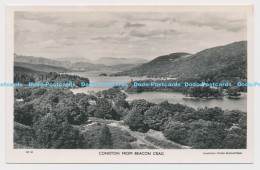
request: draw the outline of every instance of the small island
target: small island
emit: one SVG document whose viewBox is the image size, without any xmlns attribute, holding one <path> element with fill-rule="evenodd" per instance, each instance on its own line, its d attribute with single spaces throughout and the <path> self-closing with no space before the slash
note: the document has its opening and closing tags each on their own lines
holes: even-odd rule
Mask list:
<svg viewBox="0 0 260 170">
<path fill-rule="evenodd" d="M 241 97 L 239 97 L 241 94 L 239 88 L 240 87 L 235 86 L 233 87 L 231 87 L 226 90 L 226 92 L 229 98 L 232 98 L 237 99 Z"/>
<path fill-rule="evenodd" d="M 107 76 L 107 74 L 105 73 L 100 73 L 99 76 Z"/>
</svg>

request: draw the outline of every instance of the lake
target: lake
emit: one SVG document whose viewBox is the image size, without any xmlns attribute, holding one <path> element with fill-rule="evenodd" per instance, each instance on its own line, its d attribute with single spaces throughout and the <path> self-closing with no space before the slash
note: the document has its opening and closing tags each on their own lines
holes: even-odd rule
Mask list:
<svg viewBox="0 0 260 170">
<path fill-rule="evenodd" d="M 247 112 L 247 93 L 242 93 L 239 99 L 233 99 L 226 96 L 222 98 L 214 99 L 188 99 L 182 98 L 186 96 L 181 93 L 177 92 L 166 93 L 168 92 L 144 92 L 142 93 L 128 94 L 127 102 L 136 99 L 144 99 L 150 102 L 156 103 L 156 104 L 160 103 L 165 100 L 168 100 L 169 103 L 178 103 L 186 105 L 194 108 L 215 107 L 220 107 L 225 110 L 227 109 L 230 110 L 240 110 L 246 112 Z"/>
<path fill-rule="evenodd" d="M 81 77 L 85 77 L 89 79 L 90 83 L 96 83 L 100 82 L 105 83 L 127 83 L 131 81 L 131 79 L 134 81 L 141 80 L 145 80 L 150 78 L 144 77 L 138 77 L 120 76 L 99 76 L 100 73 L 112 74 L 117 72 L 119 71 L 89 71 L 87 72 L 82 72 L 68 73 L 71 75 L 77 75 Z M 97 92 L 103 90 L 105 90 L 111 88 L 111 87 L 100 86 L 98 87 L 90 87 L 75 89 L 71 90 L 76 93 L 79 93 L 84 92 L 82 93 L 88 92 L 92 92 L 90 91 Z M 159 79 L 155 79 L 153 80 L 157 80 Z M 68 74 L 67 72 L 66 74 Z"/>
<path fill-rule="evenodd" d="M 233 99 L 226 96 L 222 98 L 216 99 L 185 99 L 183 94 L 178 92 L 145 92 L 141 93 L 127 94 L 128 96 L 126 100 L 129 101 L 137 99 L 144 99 L 150 102 L 157 104 L 166 100 L 170 103 L 178 103 L 186 105 L 194 108 L 215 107 L 220 107 L 225 110 L 240 110 L 246 112 L 247 110 L 247 93 L 242 93 L 239 99 Z M 99 76 L 100 71 L 92 71 L 88 72 L 70 73 L 76 75 L 89 78 L 89 82 L 96 83 L 100 82 L 105 83 L 126 83 L 131 81 L 131 79 L 134 81 L 138 80 L 142 80 L 149 79 L 146 77 L 135 77 L 123 76 L 117 77 L 103 76 Z M 83 88 L 71 89 L 72 93 L 85 93 L 87 94 L 91 92 L 96 92 L 108 89 L 112 87 L 108 87 L 101 86 L 99 87 L 87 87 Z M 113 71 L 106 72 L 107 75 L 111 74 L 117 71 L 111 72 Z"/>
</svg>

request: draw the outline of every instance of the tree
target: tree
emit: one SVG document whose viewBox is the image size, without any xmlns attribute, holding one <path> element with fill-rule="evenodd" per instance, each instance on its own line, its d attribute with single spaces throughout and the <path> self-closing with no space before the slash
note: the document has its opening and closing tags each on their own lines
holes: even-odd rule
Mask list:
<svg viewBox="0 0 260 170">
<path fill-rule="evenodd" d="M 90 105 L 88 101 L 88 98 L 87 97 L 83 97 L 83 98 L 79 100 L 78 105 L 81 110 L 83 113 L 87 113 L 89 105 Z"/>
<path fill-rule="evenodd" d="M 112 119 L 113 117 L 114 112 L 112 107 L 112 103 L 108 100 L 104 98 L 98 98 L 96 105 L 96 109 L 94 115 L 96 117 L 106 119 Z"/>
<path fill-rule="evenodd" d="M 129 143 L 125 144 L 124 150 L 125 149 L 133 149 L 130 143 Z"/>
<path fill-rule="evenodd" d="M 99 149 L 111 149 L 113 148 L 112 135 L 110 131 L 108 126 L 105 123 L 104 126 L 103 126 L 99 135 Z"/>
<path fill-rule="evenodd" d="M 201 97 L 206 97 L 207 99 L 210 95 L 210 87 L 206 86 L 205 87 L 201 87 Z"/>
<path fill-rule="evenodd" d="M 188 143 L 188 137 L 189 137 L 188 133 L 189 127 L 184 123 L 176 121 L 170 121 L 163 132 L 164 136 L 168 139 L 180 144 L 187 145 Z"/>
<path fill-rule="evenodd" d="M 120 100 L 119 100 L 114 104 L 118 107 L 120 107 L 125 109 L 129 109 L 129 104 L 126 100 L 122 99 Z"/>
<path fill-rule="evenodd" d="M 125 93 L 123 93 L 119 88 L 113 87 L 115 88 L 109 88 L 111 89 L 101 91 L 99 94 L 99 96 L 104 98 L 109 99 L 115 102 L 119 101 L 117 100 L 123 100 L 127 98 L 125 97 L 127 97 Z"/>
<path fill-rule="evenodd" d="M 19 98 L 24 99 L 25 103 L 26 102 L 31 100 L 32 91 L 35 89 L 32 87 L 14 87 L 15 90 L 14 91 L 15 98 L 19 99 L 21 99 Z"/>
<path fill-rule="evenodd" d="M 48 90 L 45 88 L 40 88 L 33 90 L 32 95 L 33 98 L 35 99 L 40 97 Z"/>
<path fill-rule="evenodd" d="M 96 108 L 94 105 L 89 105 L 87 109 L 87 115 L 88 117 L 93 116 L 94 116 Z"/>
<path fill-rule="evenodd" d="M 141 99 L 137 99 L 139 100 L 133 100 L 130 104 L 130 106 L 131 110 L 135 109 L 136 111 L 142 114 L 152 106 L 153 104 L 146 101 L 147 100 Z"/>
<path fill-rule="evenodd" d="M 79 132 L 79 130 L 75 129 L 64 119 L 62 115 L 59 115 L 59 113 L 49 113 L 40 120 L 39 122 L 35 123 L 34 128 L 36 136 L 37 143 L 41 145 L 41 148 L 46 148 L 65 149 L 87 148 L 86 147 L 86 142 L 83 137 Z"/>
<path fill-rule="evenodd" d="M 246 129 L 242 129 L 238 127 L 232 127 L 232 128 L 228 130 L 227 135 L 225 138 L 222 143 L 222 147 L 225 149 L 246 149 L 247 139 L 247 133 Z"/>
<path fill-rule="evenodd" d="M 119 120 L 122 118 L 126 118 L 125 117 L 129 112 L 129 105 L 127 101 L 123 99 L 121 100 L 117 100 L 119 101 L 115 102 L 115 106 L 113 106 L 113 110 L 115 111 L 116 115 L 116 117 L 112 119 Z"/>
<path fill-rule="evenodd" d="M 201 88 L 200 86 L 196 87 L 188 87 L 190 88 L 186 91 L 186 95 L 190 96 L 191 97 L 202 97 Z"/>
<path fill-rule="evenodd" d="M 221 122 L 225 120 L 223 120 L 224 118 L 224 112 L 221 108 L 217 107 L 213 108 L 209 108 L 205 107 L 206 108 L 200 109 L 197 110 L 195 115 L 197 120 L 201 119 L 206 121 L 210 121 Z"/>
<path fill-rule="evenodd" d="M 137 111 L 138 110 L 133 109 L 126 117 L 124 122 L 128 125 L 130 129 L 134 131 L 147 132 L 149 130 L 148 125 L 144 122 L 145 118 L 144 120 L 144 115 Z"/>
<path fill-rule="evenodd" d="M 164 109 L 161 107 L 157 105 L 152 107 L 150 107 L 147 111 L 146 110 L 144 114 L 145 120 L 144 120 L 147 125 L 148 123 L 149 128 L 156 130 L 162 130 L 163 128 L 164 123 L 168 120 L 168 118 L 169 112 Z"/>
<path fill-rule="evenodd" d="M 56 110 L 58 110 L 59 114 L 64 115 L 64 117 L 66 117 L 69 123 L 75 125 L 79 125 L 87 121 L 88 119 L 88 118 L 84 112 L 82 112 L 82 111 L 75 101 L 72 100 L 74 99 L 69 98 L 68 99 L 64 99 L 56 106 Z"/>
<path fill-rule="evenodd" d="M 241 118 L 241 121 L 244 116 L 245 115 L 246 117 L 246 113 L 238 110 L 230 110 L 232 111 L 227 110 L 226 112 L 225 110 L 223 117 L 223 121 L 221 122 L 225 123 L 225 124 L 228 129 L 230 128 L 235 124 L 239 124 Z M 245 123 L 246 126 L 246 120 L 244 121 Z"/>
<path fill-rule="evenodd" d="M 231 87 L 229 87 L 226 92 L 228 92 L 226 93 L 230 96 L 228 97 L 236 97 L 241 95 L 242 94 L 238 93 L 239 91 L 239 87 L 235 86 Z"/>
<path fill-rule="evenodd" d="M 240 115 L 240 118 L 238 122 L 239 127 L 243 129 L 247 129 L 247 114 L 245 112 L 241 112 L 243 113 Z"/>
<path fill-rule="evenodd" d="M 41 119 L 44 116 L 52 111 L 53 107 L 48 102 L 44 100 L 37 99 L 32 101 L 34 106 L 33 122 L 38 122 L 40 118 Z"/>
<path fill-rule="evenodd" d="M 16 103 L 14 106 L 14 121 L 16 121 L 25 125 L 29 125 L 29 126 L 33 125 L 33 115 L 34 111 L 33 104 L 30 102 L 26 103 L 20 105 Z"/>
<path fill-rule="evenodd" d="M 222 147 L 222 142 L 223 140 L 226 136 L 225 125 L 222 123 L 199 120 L 200 121 L 195 121 L 191 123 L 189 133 L 189 140 L 188 142 L 190 147 L 197 149 L 221 149 Z"/>
<path fill-rule="evenodd" d="M 196 110 L 192 108 L 185 105 L 179 104 L 180 103 L 174 104 L 168 103 L 168 101 L 165 101 L 161 103 L 160 102 L 159 106 L 168 111 L 172 114 L 170 115 L 174 115 L 177 112 L 193 112 Z"/>
</svg>

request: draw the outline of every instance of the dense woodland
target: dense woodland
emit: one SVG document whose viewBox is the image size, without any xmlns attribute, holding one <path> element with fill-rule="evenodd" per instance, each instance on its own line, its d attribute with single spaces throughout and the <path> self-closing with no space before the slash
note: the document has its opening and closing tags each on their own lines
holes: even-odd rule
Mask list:
<svg viewBox="0 0 260 170">
<path fill-rule="evenodd" d="M 236 110 L 229 111 L 218 108 L 201 108 L 196 110 L 187 106 L 179 104 L 171 104 L 166 101 L 159 104 L 150 103 L 144 100 L 136 100 L 128 102 L 124 99 L 128 96 L 117 88 L 105 90 L 93 95 L 79 94 L 74 94 L 67 88 L 53 88 L 39 87 L 35 88 L 27 87 L 15 87 L 15 99 L 23 98 L 23 102 L 15 101 L 14 108 L 14 113 L 15 129 L 14 140 L 15 144 L 23 145 L 34 148 L 119 148 L 131 148 L 131 144 L 135 139 L 128 134 L 122 134 L 117 129 L 112 129 L 105 124 L 98 124 L 86 132 L 79 131 L 82 126 L 89 123 L 88 119 L 94 117 L 99 118 L 105 121 L 114 120 L 121 121 L 133 131 L 137 131 L 145 133 L 150 129 L 162 132 L 166 138 L 176 143 L 194 148 L 201 148 L 205 149 L 210 148 L 230 148 L 228 149 L 246 148 L 246 113 Z M 122 135 L 124 135 L 124 142 L 121 141 Z"/>
<path fill-rule="evenodd" d="M 26 85 L 30 82 L 35 83 L 47 83 L 45 82 L 54 83 L 75 83 L 75 87 L 81 87 L 81 82 L 89 83 L 89 79 L 87 78 L 80 77 L 75 75 L 61 74 L 54 72 L 50 72 L 48 73 L 35 70 L 17 66 L 15 66 L 14 69 L 14 83 L 22 83 L 25 85 Z"/>
</svg>

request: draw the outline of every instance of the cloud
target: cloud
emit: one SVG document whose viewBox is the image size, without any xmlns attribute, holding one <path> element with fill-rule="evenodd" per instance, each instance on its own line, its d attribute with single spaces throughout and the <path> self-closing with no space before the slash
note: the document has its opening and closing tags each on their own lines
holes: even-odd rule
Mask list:
<svg viewBox="0 0 260 170">
<path fill-rule="evenodd" d="M 212 29 L 219 30 L 224 30 L 232 32 L 236 32 L 242 30 L 244 27 L 245 29 L 245 24 L 244 24 L 241 22 L 232 22 L 225 20 L 202 20 L 198 21 L 186 21 L 182 23 L 184 23 L 195 26 L 202 27 L 211 27 Z"/>
<path fill-rule="evenodd" d="M 56 25 L 62 27 L 78 27 L 82 26 L 83 27 L 87 27 L 102 28 L 111 26 L 115 24 L 116 22 L 116 20 L 105 21 L 99 20 L 94 20 L 90 18 L 86 17 L 78 17 L 79 14 L 76 14 L 68 16 L 66 14 L 68 13 L 62 13 L 65 15 L 63 15 L 59 13 L 53 13 L 35 12 L 16 12 L 15 15 L 16 19 L 30 20 L 34 21 L 43 22 L 41 23 Z"/>
<path fill-rule="evenodd" d="M 171 35 L 178 35 L 178 33 L 177 31 L 173 29 L 163 30 L 155 30 L 157 29 L 150 30 L 142 29 L 138 30 L 132 30 L 128 32 L 126 31 L 121 32 L 111 35 L 101 36 L 97 36 L 90 39 L 92 41 L 97 42 L 112 41 L 120 43 L 128 41 L 129 42 L 133 42 L 141 40 L 144 40 L 148 38 L 164 38 Z"/>
<path fill-rule="evenodd" d="M 114 25 L 116 22 L 117 21 L 112 21 L 108 22 L 93 22 L 87 25 L 89 27 L 104 28 Z"/>
<path fill-rule="evenodd" d="M 209 27 L 215 30 L 223 30 L 231 32 L 237 32 L 242 30 L 245 29 L 246 25 L 246 18 L 242 16 L 241 16 L 238 18 L 234 18 L 234 16 L 226 14 L 226 15 L 228 16 L 224 16 L 225 14 L 217 15 L 210 14 L 206 15 L 204 14 L 203 16 L 202 14 L 198 15 L 195 14 L 194 17 L 187 17 L 179 18 L 176 22 L 183 24 L 195 26 L 200 27 Z"/>
<path fill-rule="evenodd" d="M 119 33 L 107 36 L 97 36 L 90 39 L 93 43 L 93 41 L 95 42 L 99 42 L 112 41 L 122 43 L 122 41 L 130 40 L 129 38 L 129 34 L 125 32 L 121 32 Z"/>
<path fill-rule="evenodd" d="M 28 20 L 35 20 L 40 21 L 45 23 L 49 23 L 55 21 L 53 20 L 57 20 L 58 19 L 48 16 L 44 15 L 41 13 L 37 13 L 37 15 L 34 15 L 33 12 L 15 12 L 15 18 L 23 19 Z"/>
<path fill-rule="evenodd" d="M 180 50 L 192 53 L 211 47 L 225 44 L 246 39 L 246 17 L 233 12 L 172 12 L 77 12 L 28 12 L 15 12 L 15 51 L 20 54 L 52 57 L 77 56 L 87 56 L 91 58 L 107 56 L 119 57 L 126 56 L 126 57 L 137 56 L 150 58 Z"/>
<path fill-rule="evenodd" d="M 173 17 L 156 17 L 154 18 L 144 18 L 141 20 L 148 21 L 159 22 L 166 23 L 167 22 L 172 23 L 176 21 L 177 20 Z"/>
<path fill-rule="evenodd" d="M 42 48 L 57 48 L 61 47 L 60 44 L 56 43 L 56 41 L 54 40 L 48 40 L 44 41 L 40 43 L 39 44 L 38 46 Z"/>
<path fill-rule="evenodd" d="M 63 27 L 76 27 L 77 23 L 72 22 L 68 21 L 61 20 L 57 20 L 52 22 L 49 24 L 53 24 Z"/>
<path fill-rule="evenodd" d="M 170 35 L 175 35 L 179 33 L 177 31 L 173 29 L 168 29 L 170 30 L 135 30 L 130 32 L 130 35 L 134 37 L 144 38 L 145 36 L 145 38 L 148 37 L 164 37 Z"/>
<path fill-rule="evenodd" d="M 113 38 L 109 36 L 104 36 L 106 37 L 99 36 L 101 37 L 97 37 L 91 38 L 91 40 L 98 41 L 102 41 L 109 40 L 113 39 Z"/>
<path fill-rule="evenodd" d="M 147 16 L 142 13 L 138 13 L 128 16 L 124 16 L 124 17 L 136 22 L 140 22 L 151 23 L 158 24 L 159 21 L 162 24 L 181 24 L 185 26 L 190 26 L 188 25 L 199 27 L 207 27 L 211 28 L 215 30 L 223 30 L 231 32 L 237 32 L 242 30 L 245 29 L 246 25 L 246 17 L 245 13 L 232 13 L 228 12 L 224 13 L 216 12 L 180 12 L 176 13 L 172 12 L 157 13 L 153 12 L 155 13 L 147 13 Z"/>
<path fill-rule="evenodd" d="M 39 44 L 38 46 L 42 48 L 62 48 L 66 46 L 72 46 L 76 44 L 76 39 L 70 37 L 68 38 L 61 39 L 55 40 L 51 39 L 44 41 L 40 43 Z"/>
<path fill-rule="evenodd" d="M 124 26 L 124 28 L 135 27 L 135 28 L 142 27 L 146 26 L 146 24 L 137 23 L 133 23 L 127 22 Z"/>
<path fill-rule="evenodd" d="M 57 17 L 51 13 L 50 14 L 46 13 L 42 13 L 26 12 L 15 12 L 15 18 L 18 19 L 28 20 L 40 22 L 48 25 L 50 24 L 57 25 L 63 27 L 75 27 L 77 23 L 64 19 Z"/>
</svg>

